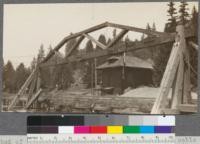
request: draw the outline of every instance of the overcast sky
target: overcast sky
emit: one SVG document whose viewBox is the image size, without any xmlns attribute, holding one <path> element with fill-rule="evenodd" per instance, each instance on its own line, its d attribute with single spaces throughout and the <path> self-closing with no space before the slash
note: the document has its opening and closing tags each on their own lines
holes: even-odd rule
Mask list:
<svg viewBox="0 0 200 144">
<path fill-rule="evenodd" d="M 4 5 L 4 20 L 3 51 L 4 62 L 5 64 L 10 59 L 15 67 L 21 62 L 25 63 L 28 67 L 33 57 L 37 55 L 40 46 L 42 43 L 47 50 L 50 44 L 53 48 L 57 44 L 66 36 L 71 32 L 75 33 L 90 27 L 107 21 L 115 23 L 133 26 L 143 28 L 145 28 L 148 22 L 151 26 L 155 21 L 157 31 L 163 31 L 165 23 L 166 23 L 168 18 L 166 12 L 168 8 L 166 2 L 153 2 L 147 3 L 95 3 L 87 4 L 89 3 L 75 4 L 10 4 Z M 107 28 L 104 30 L 100 31 L 92 35 L 97 38 L 101 32 L 107 37 L 112 37 L 111 33 L 112 29 Z M 140 35 L 133 33 L 128 33 L 130 39 L 134 39 L 140 37 Z M 198 7 L 198 2 L 190 2 L 189 4 L 190 12 L 194 5 Z M 177 9 L 180 3 L 176 3 Z"/>
</svg>

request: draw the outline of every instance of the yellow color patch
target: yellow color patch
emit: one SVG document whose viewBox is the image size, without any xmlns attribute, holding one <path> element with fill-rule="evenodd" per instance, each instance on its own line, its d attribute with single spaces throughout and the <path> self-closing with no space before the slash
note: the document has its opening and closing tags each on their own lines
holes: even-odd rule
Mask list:
<svg viewBox="0 0 200 144">
<path fill-rule="evenodd" d="M 123 127 L 121 126 L 107 126 L 107 133 L 110 134 L 122 134 L 123 132 Z"/>
</svg>

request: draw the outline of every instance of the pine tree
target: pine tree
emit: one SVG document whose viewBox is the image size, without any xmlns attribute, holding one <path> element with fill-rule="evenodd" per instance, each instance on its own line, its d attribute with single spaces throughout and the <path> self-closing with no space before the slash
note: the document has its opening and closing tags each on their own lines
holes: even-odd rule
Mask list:
<svg viewBox="0 0 200 144">
<path fill-rule="evenodd" d="M 91 83 L 92 79 L 94 80 L 94 72 L 91 72 L 94 71 L 94 61 L 93 60 L 88 60 L 88 62 L 85 63 L 85 74 L 84 74 L 83 80 L 85 84 L 87 84 L 88 89 L 89 87 L 92 87 L 92 85 L 94 86 L 93 84 L 94 84 L 94 81 L 93 81 L 93 84 Z M 86 47 L 85 47 L 86 53 L 90 53 L 91 52 L 94 51 L 93 45 L 91 41 L 89 41 L 86 43 Z"/>
<path fill-rule="evenodd" d="M 6 65 L 4 67 L 3 74 L 3 78 L 4 82 L 3 80 L 4 91 L 10 92 L 12 92 L 10 93 L 15 92 L 15 86 L 14 82 L 15 76 L 15 71 L 11 61 L 8 61 Z"/>
<path fill-rule="evenodd" d="M 188 3 L 186 1 L 182 0 L 181 3 L 179 10 L 180 15 L 179 18 L 180 23 L 184 24 L 185 26 L 186 23 L 189 19 L 188 7 L 187 9 Z"/>
<path fill-rule="evenodd" d="M 145 38 L 145 34 L 143 33 L 141 37 L 141 40 L 142 42 Z"/>
<path fill-rule="evenodd" d="M 159 86 L 164 72 L 170 55 L 172 47 L 172 44 L 171 43 L 157 47 L 154 53 L 154 73 L 153 77 L 154 83 L 156 86 Z M 168 17 L 169 17 L 168 21 L 165 26 L 164 31 L 164 32 L 168 32 L 170 33 L 175 32 L 177 23 L 176 20 L 176 9 L 174 7 L 174 1 L 173 3 L 172 1 L 167 4 L 169 6 L 168 13 Z"/>
<path fill-rule="evenodd" d="M 196 36 L 197 38 L 198 32 L 198 12 L 195 6 L 194 6 L 192 10 L 192 16 L 191 20 L 192 24 L 192 28 L 193 28 Z"/>
<path fill-rule="evenodd" d="M 156 27 L 155 22 L 153 22 L 152 29 L 152 31 L 156 31 Z"/>
<path fill-rule="evenodd" d="M 125 37 L 125 42 L 130 42 L 130 39 L 128 35 Z"/>
<path fill-rule="evenodd" d="M 168 21 L 171 25 L 176 24 L 176 17 L 177 19 L 176 13 L 177 15 L 176 8 L 173 6 L 175 5 L 173 1 L 171 1 L 168 3 L 169 9 L 167 10 L 169 18 Z"/>
<path fill-rule="evenodd" d="M 115 28 L 113 31 L 113 38 L 115 38 L 117 34 L 117 30 Z"/>
<path fill-rule="evenodd" d="M 16 90 L 18 91 L 24 83 L 29 75 L 30 74 L 28 70 L 28 68 L 27 70 L 23 63 L 20 63 L 16 69 L 15 78 L 15 82 Z"/>
<path fill-rule="evenodd" d="M 91 40 L 89 40 L 86 44 L 86 45 L 85 49 L 87 53 L 94 51 L 93 45 Z"/>
<path fill-rule="evenodd" d="M 53 49 L 51 45 L 49 45 L 48 52 L 49 54 L 52 50 L 53 52 Z"/>
<path fill-rule="evenodd" d="M 30 67 L 31 71 L 35 69 L 37 64 L 37 59 L 34 57 L 31 63 L 31 69 Z"/>
<path fill-rule="evenodd" d="M 98 41 L 105 45 L 106 45 L 107 41 L 106 43 L 106 39 L 105 35 L 101 34 L 98 39 Z M 96 49 L 97 50 L 102 50 L 102 48 L 100 48 L 97 44 Z"/>
<path fill-rule="evenodd" d="M 148 23 L 147 22 L 146 28 L 147 30 L 151 30 L 150 24 Z"/>
<path fill-rule="evenodd" d="M 38 52 L 37 62 L 39 63 L 43 60 L 45 56 L 45 52 L 43 44 L 42 43 Z"/>
<path fill-rule="evenodd" d="M 65 59 L 67 55 L 69 50 L 74 46 L 77 40 L 76 39 L 72 39 L 68 41 L 65 48 Z M 78 48 L 77 48 L 73 50 L 71 55 L 76 55 L 78 52 Z"/>
</svg>

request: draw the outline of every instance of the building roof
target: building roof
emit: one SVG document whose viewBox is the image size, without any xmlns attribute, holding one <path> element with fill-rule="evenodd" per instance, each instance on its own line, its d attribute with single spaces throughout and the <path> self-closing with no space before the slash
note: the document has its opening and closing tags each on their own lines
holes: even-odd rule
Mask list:
<svg viewBox="0 0 200 144">
<path fill-rule="evenodd" d="M 123 67 L 124 65 L 124 60 L 125 62 L 125 67 L 136 68 L 152 69 L 153 69 L 153 68 L 152 64 L 146 61 L 136 57 L 130 56 L 125 56 L 125 60 L 123 57 L 124 56 L 112 56 L 114 57 L 110 57 L 106 62 L 96 68 L 99 69 L 113 68 L 116 67 Z"/>
</svg>

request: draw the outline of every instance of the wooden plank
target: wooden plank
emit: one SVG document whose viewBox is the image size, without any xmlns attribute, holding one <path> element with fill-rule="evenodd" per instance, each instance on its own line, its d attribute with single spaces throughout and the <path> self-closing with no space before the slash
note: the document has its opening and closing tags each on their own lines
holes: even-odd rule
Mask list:
<svg viewBox="0 0 200 144">
<path fill-rule="evenodd" d="M 107 22 L 106 22 L 104 23 L 103 23 L 99 25 L 97 25 L 93 27 L 87 29 L 77 33 L 72 34 L 66 37 L 57 44 L 53 50 L 53 51 L 50 52 L 44 59 L 41 63 L 43 63 L 49 60 L 55 53 L 57 51 L 68 41 L 79 36 L 80 36 L 85 33 L 85 34 L 101 29 L 107 26 Z"/>
<path fill-rule="evenodd" d="M 33 79 L 36 72 L 36 69 L 34 69 L 25 82 L 22 86 L 21 88 L 16 95 L 12 101 L 8 108 L 8 110 L 11 110 L 13 106 L 17 103 L 19 97 L 24 93 L 26 89 L 30 84 Z"/>
<path fill-rule="evenodd" d="M 38 70 L 37 77 L 36 90 L 37 91 L 40 89 L 41 85 L 41 74 L 40 70 Z"/>
<path fill-rule="evenodd" d="M 188 47 L 185 48 L 184 57 L 185 66 L 184 73 L 184 80 L 183 89 L 184 87 L 183 94 L 183 98 L 182 103 L 185 104 L 190 103 L 192 101 L 191 94 L 191 90 L 190 85 L 191 87 L 190 72 L 191 74 L 190 70 L 190 66 L 189 62 L 190 64 L 189 53 Z"/>
<path fill-rule="evenodd" d="M 174 39 L 176 38 L 172 37 L 165 36 L 163 37 L 159 37 L 149 43 L 137 42 L 135 44 L 127 45 L 127 46 L 126 50 L 124 47 L 120 47 L 117 49 L 113 48 L 115 47 L 110 47 L 109 50 L 107 49 L 96 51 L 90 52 L 90 53 L 78 54 L 73 56 L 69 56 L 66 62 L 66 60 L 65 60 L 56 64 L 56 65 L 60 65 L 67 64 L 71 62 L 83 61 L 96 58 L 105 56 L 110 55 L 120 54 L 126 51 L 126 52 L 130 51 L 134 52 L 139 50 L 149 48 L 147 49 L 154 48 L 156 47 L 154 46 L 162 45 L 170 42 L 174 42 Z M 51 66 L 55 66 L 55 64 L 50 64 L 44 63 L 39 65 L 41 66 L 39 67 Z"/>
<path fill-rule="evenodd" d="M 110 48 L 111 47 L 121 39 L 122 39 L 124 35 L 129 31 L 125 29 L 123 29 L 114 39 L 110 42 L 106 48 Z"/>
<path fill-rule="evenodd" d="M 32 83 L 31 82 L 30 87 L 28 95 L 27 101 L 31 98 L 36 87 L 37 77 L 38 72 L 36 72 L 36 74 L 34 76 Z"/>
<path fill-rule="evenodd" d="M 182 53 L 180 52 L 179 54 L 181 55 L 180 58 L 179 66 L 178 67 L 177 76 L 175 80 L 175 84 L 174 91 L 172 98 L 172 102 L 171 107 L 173 109 L 178 109 L 178 105 L 181 103 L 182 99 L 183 91 L 182 93 L 183 89 L 183 84 L 184 64 Z"/>
<path fill-rule="evenodd" d="M 84 36 L 90 40 L 103 49 L 107 48 L 106 47 L 105 45 L 95 39 L 91 36 L 87 34 L 83 34 Z"/>
<path fill-rule="evenodd" d="M 184 28 L 179 27 L 181 28 L 179 30 L 178 34 L 179 33 L 180 49 L 179 56 L 180 54 L 180 61 L 178 69 L 176 82 L 175 87 L 175 92 L 172 100 L 172 104 L 171 108 L 174 109 L 178 109 L 178 105 L 182 103 L 183 96 L 183 92 L 184 86 L 183 88 L 184 76 L 184 72 L 185 68 L 184 61 L 184 57 L 186 53 L 186 48 L 185 33 Z"/>
<path fill-rule="evenodd" d="M 39 89 L 36 94 L 32 97 L 26 105 L 25 108 L 28 109 L 34 101 L 38 98 L 42 91 L 42 89 Z"/>
<path fill-rule="evenodd" d="M 55 47 L 44 59 L 41 63 L 43 63 L 49 60 L 55 53 L 57 51 L 69 40 L 80 36 L 85 33 L 86 34 L 87 34 L 94 31 L 110 26 L 110 27 L 114 27 L 122 29 L 124 29 L 132 31 L 139 32 L 151 35 L 158 35 L 164 37 L 162 36 L 167 37 L 174 37 L 175 33 L 167 33 L 152 31 L 150 31 L 143 29 L 130 26 L 128 26 L 117 24 L 106 22 L 101 24 L 100 24 L 82 31 L 68 36 L 66 37 L 58 43 Z M 186 37 L 193 37 L 194 35 L 194 33 L 187 33 Z"/>
<path fill-rule="evenodd" d="M 167 115 L 171 114 L 169 115 L 174 114 L 180 114 L 180 111 L 177 109 L 173 109 L 169 108 L 171 109 L 167 108 L 169 109 L 165 108 L 167 109 L 163 109 L 162 108 L 161 113 Z"/>
<path fill-rule="evenodd" d="M 198 51 L 199 47 L 198 49 L 198 45 L 191 41 L 187 42 L 196 50 Z"/>
<path fill-rule="evenodd" d="M 135 28 L 137 27 L 123 25 L 119 24 L 111 23 L 109 21 L 108 26 L 117 28 L 124 29 L 136 32 L 143 33 L 149 35 L 153 35 L 160 36 L 167 35 L 170 33 L 160 32 L 155 31 L 139 28 Z"/>
<path fill-rule="evenodd" d="M 195 113 L 199 110 L 197 110 L 197 105 L 191 104 L 180 104 L 179 106 L 179 110 L 182 112 Z"/>
<path fill-rule="evenodd" d="M 172 88 L 173 81 L 175 77 L 176 71 L 177 70 L 180 59 L 180 54 L 181 44 L 179 43 L 181 35 L 182 34 L 181 31 L 185 29 L 184 28 L 182 25 L 178 25 L 180 26 L 177 26 L 177 30 L 178 34 L 176 38 L 176 42 L 174 44 L 168 61 L 167 66 L 162 79 L 160 87 L 160 90 L 157 97 L 153 107 L 151 111 L 152 114 L 160 114 L 161 111 L 159 110 L 167 108 L 166 107 L 167 97 L 169 93 L 171 86 Z"/>
<path fill-rule="evenodd" d="M 73 46 L 73 47 L 69 49 L 66 53 L 66 57 L 70 56 L 73 52 L 80 44 L 84 39 L 84 36 L 81 36 L 78 40 Z"/>
<path fill-rule="evenodd" d="M 162 80 L 159 93 L 158 94 L 157 98 L 152 109 L 151 113 L 154 114 L 160 114 L 160 109 L 162 108 L 166 108 L 167 97 L 169 93 L 171 87 L 175 76 L 179 61 L 179 57 L 177 57 L 178 51 L 179 48 L 177 47 L 173 47 L 170 58 L 169 60 L 164 74 Z"/>
</svg>

